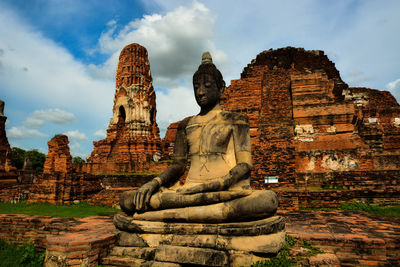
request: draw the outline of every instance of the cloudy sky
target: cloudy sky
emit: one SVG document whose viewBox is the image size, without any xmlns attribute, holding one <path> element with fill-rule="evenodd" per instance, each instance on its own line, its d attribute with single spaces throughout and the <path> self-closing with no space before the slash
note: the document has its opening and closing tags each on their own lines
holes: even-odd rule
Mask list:
<svg viewBox="0 0 400 267">
<path fill-rule="evenodd" d="M 163 137 L 168 124 L 198 112 L 191 86 L 191 77 L 199 63 L 202 51 L 210 51 L 216 64 L 222 72 L 228 85 L 232 79 L 238 79 L 242 70 L 256 55 L 264 50 L 289 46 L 323 50 L 336 65 L 344 81 L 351 86 L 360 86 L 390 91 L 400 101 L 400 0 L 305 0 L 247 1 L 212 0 L 208 1 L 152 0 L 0 0 L 0 99 L 6 102 L 5 114 L 8 118 L 6 128 L 10 145 L 26 149 L 36 148 L 47 154 L 47 141 L 56 134 L 64 133 L 69 136 L 72 156 L 87 157 L 93 148 L 92 141 L 103 139 L 109 120 L 112 116 L 113 97 L 115 88 L 115 71 L 120 50 L 126 45 L 135 42 L 147 47 L 157 98 L 157 121 Z"/>
</svg>

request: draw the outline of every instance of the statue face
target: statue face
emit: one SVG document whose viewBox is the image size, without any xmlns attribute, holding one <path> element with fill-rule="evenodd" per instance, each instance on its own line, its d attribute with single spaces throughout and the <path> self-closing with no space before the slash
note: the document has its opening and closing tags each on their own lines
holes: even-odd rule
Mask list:
<svg viewBox="0 0 400 267">
<path fill-rule="evenodd" d="M 201 108 L 212 107 L 214 107 L 219 101 L 221 92 L 216 83 L 212 75 L 208 74 L 201 74 L 197 77 L 196 81 L 193 82 L 195 97 L 198 104 Z"/>
</svg>

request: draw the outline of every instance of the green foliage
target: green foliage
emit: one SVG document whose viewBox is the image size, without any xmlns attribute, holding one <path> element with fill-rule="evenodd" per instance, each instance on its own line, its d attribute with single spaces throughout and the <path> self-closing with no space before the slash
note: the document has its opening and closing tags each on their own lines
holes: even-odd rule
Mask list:
<svg viewBox="0 0 400 267">
<path fill-rule="evenodd" d="M 291 247 L 297 243 L 298 239 L 294 237 L 287 235 L 285 237 L 285 247 L 283 247 L 287 250 L 291 248 Z"/>
<path fill-rule="evenodd" d="M 317 248 L 313 247 L 311 241 L 306 240 L 305 239 L 301 245 L 300 243 L 300 247 L 306 248 L 310 250 L 310 254 L 309 252 L 306 256 L 310 256 L 315 255 L 323 252 Z"/>
<path fill-rule="evenodd" d="M 78 156 L 77 157 L 73 157 L 72 160 L 73 164 L 75 164 L 80 165 L 85 163 L 86 161 L 82 158 Z"/>
<path fill-rule="evenodd" d="M 400 205 L 390 206 L 381 206 L 371 205 L 366 203 L 354 201 L 351 203 L 344 203 L 341 205 L 341 209 L 344 210 L 359 210 L 367 212 L 376 215 L 389 216 L 396 217 L 400 217 Z"/>
<path fill-rule="evenodd" d="M 296 262 L 295 260 L 289 257 L 288 256 L 288 252 L 293 245 L 299 240 L 286 234 L 285 239 L 285 245 L 281 251 L 279 252 L 277 256 L 264 261 L 256 261 L 258 262 L 252 264 L 251 267 L 265 267 L 269 266 L 273 267 L 275 266 L 282 267 L 286 267 L 293 266 Z"/>
<path fill-rule="evenodd" d="M 341 208 L 335 208 L 319 207 L 301 207 L 300 210 L 307 210 L 322 211 L 329 211 L 338 210 Z"/>
<path fill-rule="evenodd" d="M 371 214 L 383 216 L 396 217 L 400 217 L 400 205 L 388 206 L 378 206 L 365 203 L 357 201 L 354 201 L 350 203 L 342 203 L 340 208 L 313 207 L 301 208 L 301 210 L 315 210 L 322 211 L 343 210 L 358 210 L 367 212 Z"/>
<path fill-rule="evenodd" d="M 103 206 L 93 206 L 85 202 L 74 205 L 54 205 L 47 203 L 27 203 L 26 201 L 22 201 L 17 203 L 4 202 L 0 202 L 0 213 L 5 214 L 18 214 L 37 215 L 44 216 L 65 217 L 69 217 L 82 218 L 92 216 L 98 216 L 107 215 L 119 212 L 120 210 L 111 207 Z"/>
<path fill-rule="evenodd" d="M 34 247 L 33 243 L 26 243 L 22 245 L 9 244 L 0 238 L 0 266 L 16 267 L 23 266 L 32 267 L 36 267 L 43 266 L 44 263 L 45 253 L 41 253 L 37 251 Z"/>
<path fill-rule="evenodd" d="M 25 153 L 25 158 L 30 158 L 32 163 L 32 167 L 34 171 L 35 170 L 41 172 L 43 171 L 44 164 L 46 156 L 46 155 L 40 152 L 36 149 L 32 149 L 34 150 L 30 150 Z"/>
<path fill-rule="evenodd" d="M 22 149 L 17 147 L 13 147 L 12 150 L 11 158 L 11 162 L 13 166 L 20 170 L 21 169 L 23 168 L 25 156 L 26 151 Z"/>
<path fill-rule="evenodd" d="M 295 260 L 292 259 L 288 257 L 287 252 L 288 251 L 283 251 L 279 253 L 278 256 L 272 258 L 268 260 L 262 261 L 263 262 L 258 261 L 250 266 L 254 267 L 287 267 L 292 266 L 295 264 Z"/>
<path fill-rule="evenodd" d="M 46 155 L 40 152 L 36 149 L 34 149 L 26 151 L 22 149 L 17 147 L 13 147 L 12 150 L 11 161 L 13 166 L 20 170 L 23 168 L 24 162 L 26 158 L 30 158 L 30 159 L 32 163 L 32 169 L 41 172 L 43 171 L 43 169 Z"/>
</svg>

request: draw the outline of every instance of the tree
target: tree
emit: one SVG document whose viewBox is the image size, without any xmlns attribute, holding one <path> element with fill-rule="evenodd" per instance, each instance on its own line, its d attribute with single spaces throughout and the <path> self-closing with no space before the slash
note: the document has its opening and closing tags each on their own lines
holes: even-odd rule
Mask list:
<svg viewBox="0 0 400 267">
<path fill-rule="evenodd" d="M 46 156 L 46 155 L 40 152 L 36 149 L 34 149 L 27 151 L 25 154 L 25 158 L 29 157 L 31 159 L 33 171 L 34 170 L 41 172 L 43 171 L 44 164 Z"/>
<path fill-rule="evenodd" d="M 25 156 L 26 151 L 23 149 L 17 147 L 13 147 L 12 149 L 11 160 L 12 165 L 15 167 L 19 170 L 23 168 Z"/>
<path fill-rule="evenodd" d="M 80 165 L 85 163 L 86 161 L 82 158 L 78 156 L 74 157 L 72 159 L 73 164 L 75 164 Z"/>
</svg>

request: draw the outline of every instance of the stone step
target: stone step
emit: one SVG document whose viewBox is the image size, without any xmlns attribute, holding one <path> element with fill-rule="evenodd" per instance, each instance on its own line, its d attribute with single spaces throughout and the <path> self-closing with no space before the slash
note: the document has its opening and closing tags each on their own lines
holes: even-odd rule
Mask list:
<svg viewBox="0 0 400 267">
<path fill-rule="evenodd" d="M 173 263 L 179 265 L 167 265 L 170 266 L 181 266 L 178 264 L 191 264 L 203 266 L 228 266 L 229 262 L 229 257 L 227 252 L 208 248 L 189 247 L 181 246 L 161 245 L 157 248 L 141 247 L 114 247 L 106 258 L 103 258 L 103 264 L 114 266 L 158 266 L 155 264 L 163 263 L 163 265 Z"/>
<path fill-rule="evenodd" d="M 155 256 L 155 261 L 160 261 L 173 262 L 181 264 L 188 264 L 206 266 L 228 266 L 229 262 L 229 258 L 227 252 L 206 248 L 186 247 L 178 246 L 162 245 L 157 248 Z"/>
<path fill-rule="evenodd" d="M 154 260 L 154 256 L 156 251 L 156 248 L 146 247 L 127 247 L 117 246 L 112 248 L 109 255 L 112 256 L 124 257 L 126 256 L 147 260 Z"/>
<path fill-rule="evenodd" d="M 266 235 L 252 236 L 233 236 L 211 235 L 196 235 L 156 234 L 140 234 L 124 232 L 119 232 L 117 239 L 117 245 L 123 247 L 151 247 L 155 248 L 161 245 L 179 246 L 184 247 L 209 248 L 219 250 L 234 250 L 261 253 L 276 253 L 285 245 L 285 231 L 281 231 L 279 232 Z"/>
<path fill-rule="evenodd" d="M 141 266 L 144 267 L 180 267 L 181 265 L 179 264 L 167 262 L 152 261 L 148 261 L 141 259 L 139 259 L 132 257 L 110 256 L 102 258 L 101 263 L 102 265 L 107 266 L 131 267 Z"/>
<path fill-rule="evenodd" d="M 114 223 L 119 230 L 135 233 L 171 234 L 182 234 L 182 233 L 194 235 L 201 234 L 214 234 L 232 236 L 254 236 L 279 232 L 285 228 L 285 221 L 284 217 L 278 216 L 274 216 L 253 221 L 245 222 L 223 223 L 216 224 L 208 223 L 186 223 L 164 222 L 143 221 L 137 220 L 133 220 L 132 217 L 124 215 L 122 212 L 114 216 Z"/>
</svg>

